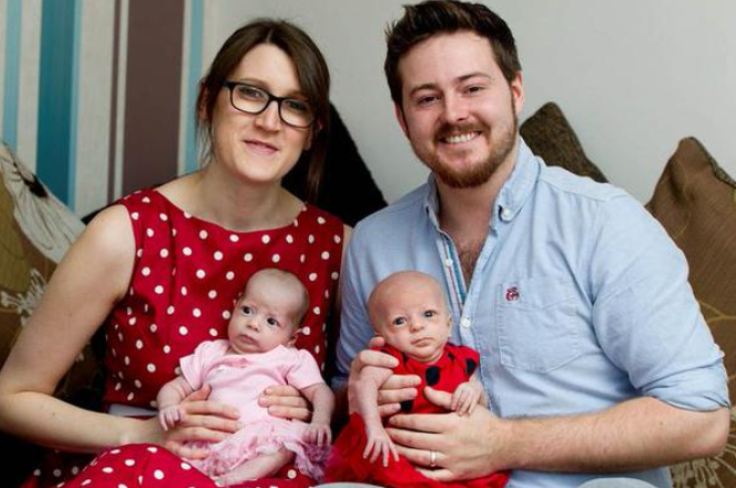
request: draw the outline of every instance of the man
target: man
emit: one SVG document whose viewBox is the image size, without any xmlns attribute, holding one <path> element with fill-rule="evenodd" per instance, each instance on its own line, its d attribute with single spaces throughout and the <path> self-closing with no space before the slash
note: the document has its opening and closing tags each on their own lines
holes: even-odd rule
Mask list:
<svg viewBox="0 0 736 488">
<path fill-rule="evenodd" d="M 462 418 L 454 414 L 392 416 L 388 431 L 404 456 L 422 469 L 426 476 L 442 481 L 473 478 L 511 468 L 510 487 L 572 487 L 601 476 L 626 476 L 664 487 L 671 485 L 665 465 L 717 453 L 724 447 L 729 428 L 728 396 L 721 352 L 713 341 L 688 284 L 685 258 L 647 212 L 623 191 L 549 167 L 533 155 L 518 134 L 518 118 L 524 104 L 524 86 L 513 36 L 504 21 L 481 4 L 434 0 L 407 7 L 403 18 L 390 28 L 385 68 L 399 123 L 417 155 L 431 170 L 429 181 L 388 208 L 364 220 L 355 228 L 344 266 L 338 368 L 344 382 L 349 372 L 353 379 L 365 364 L 393 367 L 395 362 L 375 351 L 364 351 L 372 337 L 364 302 L 375 284 L 394 271 L 414 269 L 429 273 L 444 283 L 454 315 L 453 341 L 476 349 L 481 355 L 480 374 L 490 405 Z M 397 402 L 411 398 L 416 378 L 394 376 L 383 388 L 384 412 L 397 412 Z M 449 396 L 429 390 L 426 395 L 439 405 L 449 405 Z"/>
</svg>

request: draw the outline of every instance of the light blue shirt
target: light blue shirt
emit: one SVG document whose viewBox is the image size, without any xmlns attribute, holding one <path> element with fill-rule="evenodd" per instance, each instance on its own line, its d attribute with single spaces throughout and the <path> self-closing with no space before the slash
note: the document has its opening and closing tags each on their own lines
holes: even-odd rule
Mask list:
<svg viewBox="0 0 736 488">
<path fill-rule="evenodd" d="M 722 353 L 714 342 L 689 285 L 685 258 L 660 226 L 640 204 L 622 190 L 545 165 L 522 141 L 514 170 L 495 201 L 487 236 L 468 287 L 464 281 L 455 244 L 438 226 L 438 200 L 433 178 L 394 204 L 357 224 L 348 247 L 343 273 L 341 332 L 337 348 L 338 368 L 337 386 L 344 384 L 352 357 L 366 346 L 372 334 L 365 306 L 373 285 L 393 272 L 410 269 L 427 272 L 443 283 L 453 314 L 452 342 L 476 349 L 481 355 L 480 376 L 492 411 L 503 418 L 566 415 L 601 410 L 633 397 L 650 396 L 685 410 L 712 410 L 729 405 Z M 576 487 L 593 476 L 514 470 L 507 488 Z M 667 468 L 628 474 L 662 487 L 671 486 Z"/>
</svg>

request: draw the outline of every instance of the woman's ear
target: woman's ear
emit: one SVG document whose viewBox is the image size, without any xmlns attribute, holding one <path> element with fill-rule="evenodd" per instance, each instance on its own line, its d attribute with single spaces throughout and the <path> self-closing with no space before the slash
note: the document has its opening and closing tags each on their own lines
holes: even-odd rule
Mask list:
<svg viewBox="0 0 736 488">
<path fill-rule="evenodd" d="M 209 94 L 209 90 L 204 86 L 203 81 L 199 81 L 199 91 L 197 99 L 197 107 L 196 114 L 197 118 L 200 122 L 207 120 L 207 108 L 206 103 Z"/>
<path fill-rule="evenodd" d="M 323 126 L 321 122 L 317 121 L 311 129 L 304 147 L 304 151 L 310 150 L 312 145 L 313 140 L 319 133 L 322 130 Z"/>
</svg>

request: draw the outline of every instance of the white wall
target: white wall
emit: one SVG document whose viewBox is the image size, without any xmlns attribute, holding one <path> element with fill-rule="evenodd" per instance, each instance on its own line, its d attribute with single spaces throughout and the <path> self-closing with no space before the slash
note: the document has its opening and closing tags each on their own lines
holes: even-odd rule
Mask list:
<svg viewBox="0 0 736 488">
<path fill-rule="evenodd" d="M 696 136 L 731 176 L 736 177 L 736 123 L 736 32 L 731 24 L 736 16 L 736 2 L 729 0 L 620 0 L 612 3 L 599 0 L 500 0 L 484 2 L 507 20 L 515 34 L 524 71 L 527 100 L 524 119 L 547 101 L 558 102 L 576 131 L 588 155 L 614 183 L 626 189 L 641 201 L 646 203 L 661 172 L 681 137 Z M 392 201 L 426 179 L 426 172 L 413 155 L 396 123 L 382 69 L 385 50 L 382 31 L 388 22 L 399 17 L 407 0 L 348 1 L 344 0 L 221 0 L 207 3 L 204 57 L 206 66 L 224 39 L 239 25 L 257 16 L 278 16 L 294 21 L 310 33 L 326 55 L 333 77 L 332 98 L 387 199 Z"/>
</svg>

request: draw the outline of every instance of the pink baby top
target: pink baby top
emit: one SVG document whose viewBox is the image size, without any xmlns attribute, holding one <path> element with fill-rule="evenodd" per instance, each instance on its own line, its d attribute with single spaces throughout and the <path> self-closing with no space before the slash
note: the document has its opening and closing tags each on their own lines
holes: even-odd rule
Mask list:
<svg viewBox="0 0 736 488">
<path fill-rule="evenodd" d="M 192 355 L 182 358 L 181 363 L 182 375 L 196 391 L 206 383 L 212 386 L 211 400 L 234 406 L 240 409 L 241 419 L 249 423 L 264 419 L 272 420 L 266 409 L 258 405 L 258 398 L 262 391 L 269 386 L 289 384 L 300 390 L 314 384 L 324 382 L 315 360 L 307 351 L 279 346 L 269 352 L 249 354 L 227 354 L 230 345 L 226 339 L 201 343 Z"/>
</svg>

